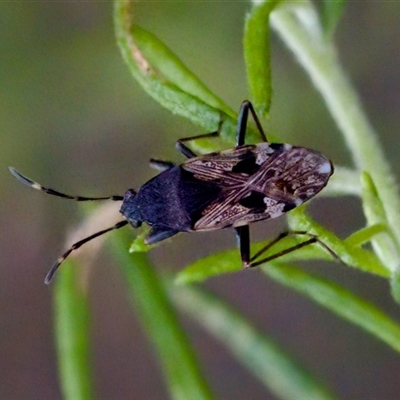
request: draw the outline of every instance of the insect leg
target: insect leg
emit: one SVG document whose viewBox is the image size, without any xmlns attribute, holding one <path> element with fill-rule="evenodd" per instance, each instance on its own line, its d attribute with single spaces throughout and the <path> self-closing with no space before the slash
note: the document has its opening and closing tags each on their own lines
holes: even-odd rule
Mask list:
<svg viewBox="0 0 400 400">
<path fill-rule="evenodd" d="M 146 237 L 145 239 L 145 243 L 149 245 L 156 243 L 171 237 L 177 234 L 179 232 L 176 230 L 157 225 L 153 225 L 153 226 L 150 232 Z"/>
<path fill-rule="evenodd" d="M 164 171 L 169 169 L 175 166 L 175 164 L 171 162 L 167 161 L 160 160 L 154 159 L 150 159 L 149 163 L 152 168 L 160 171 Z"/>
<path fill-rule="evenodd" d="M 112 230 L 118 229 L 128 224 L 128 221 L 124 220 L 119 222 L 113 226 L 95 233 L 79 241 L 74 244 L 60 257 L 57 260 L 53 265 L 50 270 L 47 274 L 45 278 L 45 284 L 49 284 L 53 277 L 56 271 L 64 260 L 67 258 L 72 251 L 76 250 L 89 241 Z"/>
<path fill-rule="evenodd" d="M 245 144 L 245 137 L 247 129 L 247 125 L 249 109 L 251 113 L 258 129 L 264 142 L 268 142 L 268 141 L 255 111 L 251 102 L 245 99 L 242 103 L 239 113 L 237 124 L 236 136 L 237 142 L 236 146 L 240 146 Z"/>
<path fill-rule="evenodd" d="M 26 177 L 13 168 L 9 167 L 10 172 L 19 180 L 26 185 L 38 190 L 42 191 L 48 194 L 60 197 L 77 201 L 86 201 L 103 200 L 107 200 L 109 199 L 114 201 L 118 201 L 123 200 L 123 196 L 115 195 L 104 197 L 92 197 L 74 196 L 62 193 L 52 189 L 44 187 L 38 183 Z"/>
<path fill-rule="evenodd" d="M 203 134 L 198 135 L 186 138 L 179 139 L 176 143 L 176 147 L 178 151 L 179 151 L 185 156 L 188 158 L 192 158 L 197 156 L 193 151 L 186 146 L 183 142 L 189 141 L 206 138 L 215 137 L 219 136 L 220 127 L 221 125 L 221 121 L 217 131 L 209 133 Z"/>
<path fill-rule="evenodd" d="M 343 264 L 346 265 L 336 253 L 327 245 L 317 237 L 317 236 L 304 231 L 288 231 L 281 234 L 276 238 L 266 245 L 259 251 L 255 255 L 251 257 L 249 267 L 255 267 L 262 264 L 285 255 L 309 245 L 314 243 L 318 243 L 326 250 L 332 255 L 332 257 L 339 261 Z M 275 245 L 280 241 L 286 237 L 291 235 L 302 235 L 307 236 L 310 238 L 303 242 L 288 248 L 270 256 L 264 258 L 260 260 L 256 260 L 263 254 Z"/>
<path fill-rule="evenodd" d="M 186 146 L 183 142 L 212 137 L 217 137 L 219 136 L 223 121 L 222 116 L 221 118 L 218 127 L 217 131 L 209 133 L 203 134 L 198 135 L 186 138 L 179 139 L 176 143 L 176 148 L 184 155 L 188 158 L 192 158 L 197 156 L 193 151 Z"/>
<path fill-rule="evenodd" d="M 235 229 L 237 238 L 237 242 L 239 249 L 241 257 L 241 260 L 244 267 L 248 267 L 249 266 L 250 258 L 250 238 L 249 227 L 250 226 L 246 225 L 244 226 L 236 227 Z"/>
</svg>

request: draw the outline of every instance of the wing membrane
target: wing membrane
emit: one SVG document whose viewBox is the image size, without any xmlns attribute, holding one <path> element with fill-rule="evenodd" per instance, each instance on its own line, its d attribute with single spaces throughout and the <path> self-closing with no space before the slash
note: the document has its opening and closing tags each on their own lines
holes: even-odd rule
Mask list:
<svg viewBox="0 0 400 400">
<path fill-rule="evenodd" d="M 205 230 L 218 229 L 230 226 L 241 226 L 259 220 L 277 217 L 315 196 L 327 183 L 329 178 L 333 172 L 333 167 L 329 160 L 319 153 L 305 148 L 284 144 L 261 143 L 257 145 L 246 145 L 217 153 L 213 153 L 190 159 L 182 165 L 182 168 L 192 173 L 196 180 L 212 182 L 219 185 L 221 189 L 220 195 L 216 198 L 201 211 L 199 219 L 194 223 L 194 230 Z"/>
</svg>

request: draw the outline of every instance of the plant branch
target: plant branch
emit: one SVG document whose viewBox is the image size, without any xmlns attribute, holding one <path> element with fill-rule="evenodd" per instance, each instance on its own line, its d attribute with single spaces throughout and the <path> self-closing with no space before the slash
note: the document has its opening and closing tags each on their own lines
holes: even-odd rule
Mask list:
<svg viewBox="0 0 400 400">
<path fill-rule="evenodd" d="M 400 200 L 395 179 L 386 160 L 376 134 L 371 126 L 364 113 L 358 97 L 341 67 L 332 42 L 325 39 L 320 28 L 317 13 L 311 2 L 301 2 L 301 5 L 284 6 L 275 10 L 271 15 L 271 24 L 294 54 L 311 78 L 316 87 L 320 92 L 345 139 L 348 148 L 351 152 L 354 164 L 359 171 L 366 170 L 371 174 L 382 202 L 395 239 L 396 252 L 389 255 L 393 259 L 397 259 L 400 247 Z M 396 268 L 400 268 L 398 262 Z"/>
</svg>

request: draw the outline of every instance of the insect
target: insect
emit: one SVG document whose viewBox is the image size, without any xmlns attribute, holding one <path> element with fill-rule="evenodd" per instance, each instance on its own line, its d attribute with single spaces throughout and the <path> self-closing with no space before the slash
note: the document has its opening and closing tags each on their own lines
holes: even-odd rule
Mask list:
<svg viewBox="0 0 400 400">
<path fill-rule="evenodd" d="M 75 250 L 94 238 L 129 224 L 136 229 L 144 222 L 152 228 L 145 240 L 145 244 L 153 244 L 171 237 L 180 232 L 208 231 L 232 227 L 236 232 L 241 259 L 244 267 L 254 267 L 316 242 L 326 249 L 333 257 L 338 258 L 336 254 L 316 236 L 303 231 L 286 231 L 270 242 L 254 255 L 250 255 L 250 237 L 249 224 L 258 221 L 278 217 L 309 200 L 325 187 L 334 170 L 332 163 L 323 155 L 313 150 L 288 144 L 269 143 L 251 103 L 247 100 L 242 103 L 239 113 L 236 135 L 236 147 L 230 149 L 197 156 L 184 142 L 202 138 L 218 136 L 221 124 L 216 132 L 209 133 L 178 140 L 175 147 L 188 159 L 179 166 L 171 162 L 152 159 L 149 164 L 162 172 L 146 182 L 138 191 L 129 188 L 123 196 L 91 197 L 71 196 L 43 186 L 27 178 L 10 166 L 10 172 L 23 183 L 33 188 L 55 196 L 78 201 L 110 200 L 122 201 L 120 212 L 124 219 L 113 226 L 95 233 L 73 244 L 54 264 L 46 276 L 45 283 L 49 283 L 60 264 Z M 267 257 L 263 256 L 269 249 L 286 236 L 295 234 L 307 236 L 307 240 Z M 260 144 L 245 144 L 249 112 L 251 113 L 262 139 Z"/>
</svg>

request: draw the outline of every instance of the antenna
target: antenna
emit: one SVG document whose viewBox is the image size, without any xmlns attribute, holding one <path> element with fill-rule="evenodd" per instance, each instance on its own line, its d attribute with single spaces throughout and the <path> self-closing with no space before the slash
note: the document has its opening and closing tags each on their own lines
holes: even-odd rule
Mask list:
<svg viewBox="0 0 400 400">
<path fill-rule="evenodd" d="M 70 199 L 77 201 L 88 201 L 105 200 L 122 201 L 124 196 L 115 195 L 104 197 L 94 197 L 74 196 L 62 193 L 51 188 L 47 188 L 32 180 L 19 173 L 16 169 L 12 167 L 7 167 L 11 173 L 15 177 L 20 181 L 26 185 L 31 187 L 37 190 L 42 191 L 48 194 L 63 198 Z"/>
<path fill-rule="evenodd" d="M 51 281 L 56 271 L 62 263 L 69 255 L 72 252 L 91 240 L 108 232 L 113 230 L 118 229 L 128 224 L 129 221 L 123 220 L 111 227 L 97 232 L 79 241 L 74 244 L 61 256 L 57 260 L 53 265 L 47 274 L 44 282 L 48 285 Z"/>
<path fill-rule="evenodd" d="M 13 167 L 8 167 L 9 171 L 20 181 L 24 184 L 37 190 L 42 191 L 48 194 L 63 198 L 79 201 L 88 201 L 105 200 L 122 201 L 124 197 L 123 196 L 115 195 L 104 197 L 94 197 L 74 196 L 62 193 L 51 188 L 47 188 L 36 182 L 26 177 L 20 173 Z M 56 271 L 62 263 L 70 254 L 72 252 L 91 240 L 108 232 L 122 227 L 128 224 L 128 221 L 123 220 L 109 228 L 99 231 L 75 243 L 60 257 L 59 257 L 45 277 L 45 284 L 49 284 L 53 277 Z"/>
</svg>

